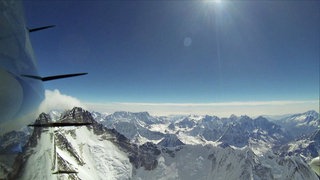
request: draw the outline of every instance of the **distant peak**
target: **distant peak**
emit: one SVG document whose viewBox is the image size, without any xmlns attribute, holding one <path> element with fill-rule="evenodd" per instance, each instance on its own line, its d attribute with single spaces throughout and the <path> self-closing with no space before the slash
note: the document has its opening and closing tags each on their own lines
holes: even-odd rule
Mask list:
<svg viewBox="0 0 320 180">
<path fill-rule="evenodd" d="M 49 117 L 49 115 L 43 112 L 39 115 L 39 118 Z"/>
<path fill-rule="evenodd" d="M 151 115 L 147 112 L 135 112 L 121 111 L 117 111 L 112 114 L 115 116 L 149 116 Z"/>
<path fill-rule="evenodd" d="M 268 122 L 267 118 L 266 118 L 263 116 L 259 116 L 253 120 L 267 120 Z"/>
<path fill-rule="evenodd" d="M 239 117 L 234 114 L 231 114 L 229 118 L 232 119 L 237 119 Z"/>
<path fill-rule="evenodd" d="M 130 114 L 130 112 L 124 111 L 117 111 L 112 114 L 116 116 L 121 116 Z"/>
<path fill-rule="evenodd" d="M 135 114 L 147 115 L 145 116 L 150 116 L 150 114 L 149 113 L 145 111 L 146 112 L 138 112 Z"/>
<path fill-rule="evenodd" d="M 308 111 L 304 113 L 303 114 L 316 117 L 319 116 L 319 113 L 314 110 L 309 110 L 311 111 Z"/>
<path fill-rule="evenodd" d="M 45 113 L 41 113 L 37 119 L 36 118 L 35 124 L 39 124 L 51 122 L 51 119 L 49 115 Z"/>
<path fill-rule="evenodd" d="M 250 118 L 250 117 L 246 115 L 242 115 L 242 117 L 241 115 L 239 119 L 240 121 L 243 120 L 252 120 L 252 118 Z"/>
<path fill-rule="evenodd" d="M 75 107 L 70 111 L 79 112 L 84 112 L 85 110 L 80 107 Z"/>
<path fill-rule="evenodd" d="M 198 121 L 204 118 L 204 116 L 192 114 L 190 114 L 187 118 Z"/>
</svg>

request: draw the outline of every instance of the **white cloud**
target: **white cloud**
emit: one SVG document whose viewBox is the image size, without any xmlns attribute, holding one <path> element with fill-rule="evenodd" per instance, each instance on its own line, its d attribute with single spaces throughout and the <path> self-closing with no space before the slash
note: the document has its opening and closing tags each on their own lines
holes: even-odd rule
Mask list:
<svg viewBox="0 0 320 180">
<path fill-rule="evenodd" d="M 261 115 L 279 115 L 304 112 L 310 110 L 315 110 L 319 109 L 319 100 L 310 100 L 308 101 L 263 101 L 241 102 L 231 102 L 209 103 L 129 103 L 116 103 L 118 102 L 110 103 L 85 103 L 89 110 L 94 110 L 94 111 L 111 113 L 117 111 L 123 110 L 124 111 L 130 111 L 134 112 L 147 111 L 152 114 L 157 115 L 184 114 L 202 114 L 215 115 L 223 117 L 230 116 L 231 114 L 242 115 L 256 116 Z"/>
<path fill-rule="evenodd" d="M 43 112 L 47 113 L 51 111 L 52 110 L 64 110 L 71 109 L 76 106 L 85 108 L 85 107 L 77 98 L 63 94 L 62 95 L 58 89 L 54 89 L 56 90 L 45 90 L 45 97 L 43 101 L 41 103 L 38 109 L 38 114 L 39 114 Z"/>
</svg>

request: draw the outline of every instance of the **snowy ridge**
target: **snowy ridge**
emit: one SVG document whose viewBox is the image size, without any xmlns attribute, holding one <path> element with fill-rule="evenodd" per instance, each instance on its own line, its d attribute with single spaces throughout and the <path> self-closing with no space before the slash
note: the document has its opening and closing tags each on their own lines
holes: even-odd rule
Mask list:
<svg viewBox="0 0 320 180">
<path fill-rule="evenodd" d="M 295 132 L 291 134 L 296 138 L 300 137 L 301 136 L 308 135 L 318 129 L 319 129 L 320 125 L 320 118 L 319 113 L 316 113 L 318 112 L 311 110 L 313 111 L 308 111 L 304 113 L 297 114 L 286 117 L 279 120 L 275 121 L 274 122 L 280 125 L 286 129 L 290 132 Z"/>
</svg>

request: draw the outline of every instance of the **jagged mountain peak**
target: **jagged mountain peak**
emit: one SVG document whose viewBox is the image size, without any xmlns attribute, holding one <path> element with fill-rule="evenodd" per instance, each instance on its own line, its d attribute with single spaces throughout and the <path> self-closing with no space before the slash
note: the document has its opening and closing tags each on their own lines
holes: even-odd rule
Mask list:
<svg viewBox="0 0 320 180">
<path fill-rule="evenodd" d="M 238 119 L 238 121 L 247 121 L 245 120 L 250 121 L 254 120 L 250 117 L 246 115 L 241 115 Z"/>
<path fill-rule="evenodd" d="M 216 121 L 221 119 L 217 116 L 206 115 L 200 120 L 205 121 Z"/>
<path fill-rule="evenodd" d="M 253 120 L 256 120 L 269 121 L 268 119 L 263 116 L 258 116 L 258 117 Z"/>
<path fill-rule="evenodd" d="M 128 115 L 133 113 L 126 111 L 118 111 L 114 112 L 113 114 L 110 114 L 116 117 L 128 116 Z"/>
<path fill-rule="evenodd" d="M 61 122 L 73 122 L 84 123 L 88 122 L 90 123 L 94 121 L 93 117 L 92 117 L 90 112 L 83 109 L 79 107 L 74 107 L 73 109 L 65 111 L 61 116 L 59 120 Z"/>
<path fill-rule="evenodd" d="M 262 116 L 260 116 L 254 119 L 253 120 L 253 121 L 256 127 L 257 126 L 261 126 L 267 128 L 280 128 L 280 126 L 270 121 L 264 117 Z"/>
<path fill-rule="evenodd" d="M 176 122 L 176 125 L 181 128 L 193 128 L 191 127 L 195 126 L 196 122 L 194 119 L 191 119 L 187 117 L 183 119 L 178 122 Z"/>
<path fill-rule="evenodd" d="M 200 120 L 204 118 L 204 116 L 200 115 L 190 114 L 192 115 L 188 115 L 187 117 L 193 120 L 197 120 L 196 121 Z"/>
<path fill-rule="evenodd" d="M 121 111 L 117 111 L 115 112 L 112 114 L 110 114 L 116 117 L 121 117 L 136 116 L 147 116 L 147 117 L 151 115 L 147 112 L 135 112 Z"/>
<path fill-rule="evenodd" d="M 174 125 L 180 128 L 189 129 L 189 130 L 196 127 L 200 126 L 207 127 L 220 121 L 220 118 L 216 116 L 211 116 L 207 115 L 203 116 L 190 115 L 190 116 L 183 117 L 179 119 L 174 122 L 172 122 L 169 126 L 170 129 L 175 129 Z"/>
<path fill-rule="evenodd" d="M 231 114 L 229 118 L 230 119 L 234 119 L 234 120 L 238 118 L 238 116 L 234 114 Z"/>
<path fill-rule="evenodd" d="M 44 124 L 52 121 L 50 115 L 45 113 L 41 113 L 38 117 L 35 122 L 35 124 Z"/>
<path fill-rule="evenodd" d="M 319 113 L 314 110 L 309 110 L 311 111 L 308 111 L 302 114 L 304 114 L 310 116 L 312 116 L 316 118 L 319 117 Z"/>
<path fill-rule="evenodd" d="M 70 110 L 68 110 L 63 114 L 65 115 L 67 115 L 76 114 L 89 112 L 80 107 L 75 107 Z"/>
<path fill-rule="evenodd" d="M 161 118 L 154 117 L 152 116 L 147 112 L 132 112 L 122 111 L 118 111 L 106 116 L 105 116 L 104 120 L 107 124 L 112 122 L 110 121 L 117 122 L 131 122 L 143 125 L 148 125 L 161 122 Z"/>
<path fill-rule="evenodd" d="M 164 147 L 175 147 L 183 145 L 185 145 L 177 136 L 176 134 L 166 134 L 163 140 L 162 140 L 157 144 Z"/>
<path fill-rule="evenodd" d="M 218 141 L 222 143 L 227 143 L 228 145 L 232 145 L 240 148 L 248 145 L 249 144 L 255 147 L 266 146 L 262 149 L 270 148 L 267 146 L 274 146 L 283 142 L 287 142 L 290 137 L 280 126 L 266 119 L 267 118 L 260 117 L 253 119 L 247 116 L 243 116 L 236 121 L 232 121 L 225 126 L 225 130 L 219 138 Z M 258 149 L 253 148 L 256 150 Z"/>
<path fill-rule="evenodd" d="M 162 138 L 163 136 L 164 135 L 160 132 L 155 132 L 149 129 L 154 124 L 164 123 L 163 122 L 160 118 L 151 116 L 149 113 L 145 112 L 139 112 L 135 113 L 123 111 L 119 111 L 106 116 L 102 121 L 100 118 L 99 122 L 100 122 L 105 126 L 110 129 L 114 128 L 115 129 L 126 137 L 134 142 L 140 142 L 139 138 L 146 138 L 150 140 L 158 140 Z"/>
</svg>

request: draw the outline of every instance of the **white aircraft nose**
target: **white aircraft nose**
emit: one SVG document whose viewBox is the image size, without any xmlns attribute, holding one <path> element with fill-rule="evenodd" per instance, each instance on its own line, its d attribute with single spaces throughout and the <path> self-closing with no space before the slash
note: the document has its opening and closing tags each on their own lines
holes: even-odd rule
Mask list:
<svg viewBox="0 0 320 180">
<path fill-rule="evenodd" d="M 316 172 L 319 177 L 320 175 L 320 156 L 318 157 L 317 157 L 313 159 L 312 160 L 309 165 L 310 165 L 311 168 Z"/>
<path fill-rule="evenodd" d="M 23 100 L 23 89 L 20 84 L 18 80 L 15 79 L 13 75 L 4 70 L 0 68 L 0 122 L 8 121 L 9 120 L 13 118 L 19 111 L 21 107 Z"/>
</svg>

